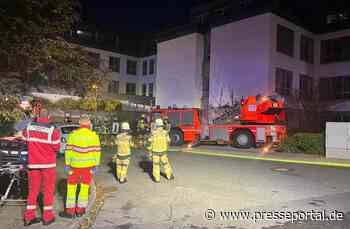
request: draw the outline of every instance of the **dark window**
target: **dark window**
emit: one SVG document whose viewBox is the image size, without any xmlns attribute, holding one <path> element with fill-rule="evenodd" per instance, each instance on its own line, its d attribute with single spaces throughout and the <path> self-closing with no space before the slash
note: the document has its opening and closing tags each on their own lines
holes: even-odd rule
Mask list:
<svg viewBox="0 0 350 229">
<path fill-rule="evenodd" d="M 110 57 L 109 60 L 109 69 L 114 72 L 120 72 L 120 58 L 116 57 Z"/>
<path fill-rule="evenodd" d="M 136 84 L 134 83 L 127 83 L 126 86 L 126 94 L 129 95 L 136 95 Z"/>
<path fill-rule="evenodd" d="M 94 67 L 98 68 L 100 63 L 100 55 L 99 53 L 89 52 L 88 53 L 90 62 Z"/>
<path fill-rule="evenodd" d="M 350 61 L 350 35 L 349 37 L 345 37 L 333 39 L 325 40 L 321 41 L 321 64 L 324 64 L 336 62 Z"/>
<path fill-rule="evenodd" d="M 277 51 L 285 54 L 292 57 L 294 56 L 294 32 L 288 28 L 284 27 L 285 26 L 278 25 L 277 28 Z"/>
<path fill-rule="evenodd" d="M 142 86 L 142 96 L 147 96 L 147 86 L 148 85 L 144 84 Z"/>
<path fill-rule="evenodd" d="M 309 76 L 301 74 L 300 77 L 299 83 L 300 91 L 299 90 L 300 94 L 299 95 L 302 99 L 307 100 L 311 100 L 313 97 L 313 78 Z"/>
<path fill-rule="evenodd" d="M 168 112 L 167 114 L 172 127 L 174 127 L 179 126 L 180 122 L 180 113 L 178 112 Z"/>
<path fill-rule="evenodd" d="M 282 68 L 277 68 L 276 71 L 276 92 L 281 95 L 289 96 L 292 95 L 292 90 L 293 76 L 293 72 L 288 70 L 280 69 Z"/>
<path fill-rule="evenodd" d="M 193 125 L 194 123 L 194 113 L 192 112 L 183 112 L 183 117 L 182 124 L 185 125 Z"/>
<path fill-rule="evenodd" d="M 276 91 L 278 94 L 287 96 L 292 95 L 293 76 L 293 72 L 279 68 L 277 68 L 276 71 Z"/>
<path fill-rule="evenodd" d="M 147 75 L 148 68 L 147 70 L 148 66 L 147 61 L 143 61 L 143 66 L 142 70 L 143 68 L 142 72 L 143 70 L 143 75 Z"/>
<path fill-rule="evenodd" d="M 338 77 L 322 78 L 320 80 L 319 89 L 320 99 L 323 100 L 327 100 L 346 99 L 350 99 L 350 76 L 340 76 L 342 77 Z"/>
<path fill-rule="evenodd" d="M 314 63 L 314 40 L 303 35 L 301 36 L 300 47 L 300 59 L 309 63 Z"/>
<path fill-rule="evenodd" d="M 149 90 L 148 95 L 149 97 L 153 97 L 153 90 L 154 90 L 153 86 L 154 88 L 153 83 L 150 83 L 149 86 L 148 92 Z"/>
<path fill-rule="evenodd" d="M 109 84 L 108 91 L 109 93 L 118 94 L 119 94 L 119 81 L 112 80 Z"/>
<path fill-rule="evenodd" d="M 151 59 L 150 62 L 150 69 L 149 74 L 154 74 L 155 70 L 155 63 L 154 59 Z"/>
<path fill-rule="evenodd" d="M 127 74 L 132 75 L 136 75 L 137 73 L 137 61 L 129 60 L 127 60 Z"/>
</svg>

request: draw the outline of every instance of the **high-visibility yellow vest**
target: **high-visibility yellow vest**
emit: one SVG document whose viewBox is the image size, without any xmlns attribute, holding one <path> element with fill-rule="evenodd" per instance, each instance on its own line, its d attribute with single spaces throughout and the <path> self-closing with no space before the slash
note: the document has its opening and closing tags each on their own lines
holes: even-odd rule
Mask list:
<svg viewBox="0 0 350 229">
<path fill-rule="evenodd" d="M 68 135 L 67 139 L 67 143 L 65 153 L 65 161 L 66 165 L 75 168 L 81 168 L 94 167 L 99 165 L 100 163 L 101 150 L 100 141 L 98 135 L 93 131 L 87 128 L 79 128 Z"/>
<path fill-rule="evenodd" d="M 126 156 L 130 155 L 131 149 L 130 149 L 133 145 L 131 136 L 129 134 L 125 133 L 122 133 L 117 135 L 116 140 L 115 142 L 118 148 L 118 150 L 117 154 L 121 156 Z"/>
<path fill-rule="evenodd" d="M 168 132 L 162 128 L 157 128 L 157 129 L 153 131 L 150 138 L 149 139 L 150 145 L 149 150 L 151 150 L 153 152 L 165 152 L 168 150 L 168 146 L 170 142 L 170 138 Z"/>
</svg>

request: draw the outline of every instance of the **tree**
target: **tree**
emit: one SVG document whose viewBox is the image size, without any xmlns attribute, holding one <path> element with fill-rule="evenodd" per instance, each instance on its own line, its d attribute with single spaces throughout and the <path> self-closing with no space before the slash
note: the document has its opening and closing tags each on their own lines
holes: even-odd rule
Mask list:
<svg viewBox="0 0 350 229">
<path fill-rule="evenodd" d="M 91 82 L 100 83 L 108 74 L 97 67 L 86 51 L 77 45 L 70 44 L 62 38 L 65 33 L 71 30 L 73 25 L 80 19 L 78 13 L 80 6 L 77 0 L 12 0 L 3 0 L 0 4 L 0 73 L 8 76 L 15 77 L 21 80 L 26 84 L 31 82 L 34 72 L 39 72 L 49 76 L 51 82 L 68 87 L 75 87 L 82 93 L 86 93 Z M 74 76 L 67 79 L 67 74 Z"/>
</svg>

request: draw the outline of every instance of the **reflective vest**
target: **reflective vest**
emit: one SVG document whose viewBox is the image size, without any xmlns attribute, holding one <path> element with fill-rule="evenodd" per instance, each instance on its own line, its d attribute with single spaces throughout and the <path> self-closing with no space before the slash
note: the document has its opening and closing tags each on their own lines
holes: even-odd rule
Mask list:
<svg viewBox="0 0 350 229">
<path fill-rule="evenodd" d="M 126 133 L 120 133 L 122 134 L 118 134 L 115 142 L 118 148 L 118 150 L 117 154 L 121 156 L 126 156 L 130 155 L 131 150 L 130 149 L 133 145 L 131 136 Z"/>
<path fill-rule="evenodd" d="M 150 145 L 149 150 L 151 150 L 153 152 L 165 152 L 168 150 L 168 146 L 170 142 L 170 138 L 168 132 L 162 128 L 157 128 L 157 129 L 153 131 L 150 138 L 149 139 Z"/>
<path fill-rule="evenodd" d="M 67 139 L 67 143 L 65 153 L 65 161 L 66 165 L 75 168 L 85 168 L 99 166 L 100 162 L 101 149 L 100 142 L 98 135 L 93 131 L 87 128 L 79 128 L 68 135 Z"/>
</svg>

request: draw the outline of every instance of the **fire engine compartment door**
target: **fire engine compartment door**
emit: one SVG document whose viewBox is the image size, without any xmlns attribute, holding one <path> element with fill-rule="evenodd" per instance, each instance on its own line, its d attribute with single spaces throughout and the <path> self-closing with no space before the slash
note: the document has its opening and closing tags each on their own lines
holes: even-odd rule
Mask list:
<svg viewBox="0 0 350 229">
<path fill-rule="evenodd" d="M 265 142 L 266 140 L 266 133 L 265 128 L 261 127 L 258 127 L 256 131 L 256 142 Z"/>
<path fill-rule="evenodd" d="M 220 140 L 227 141 L 228 143 L 229 139 L 230 141 L 229 136 L 227 128 L 223 127 L 210 127 L 210 134 L 211 140 Z"/>
</svg>

